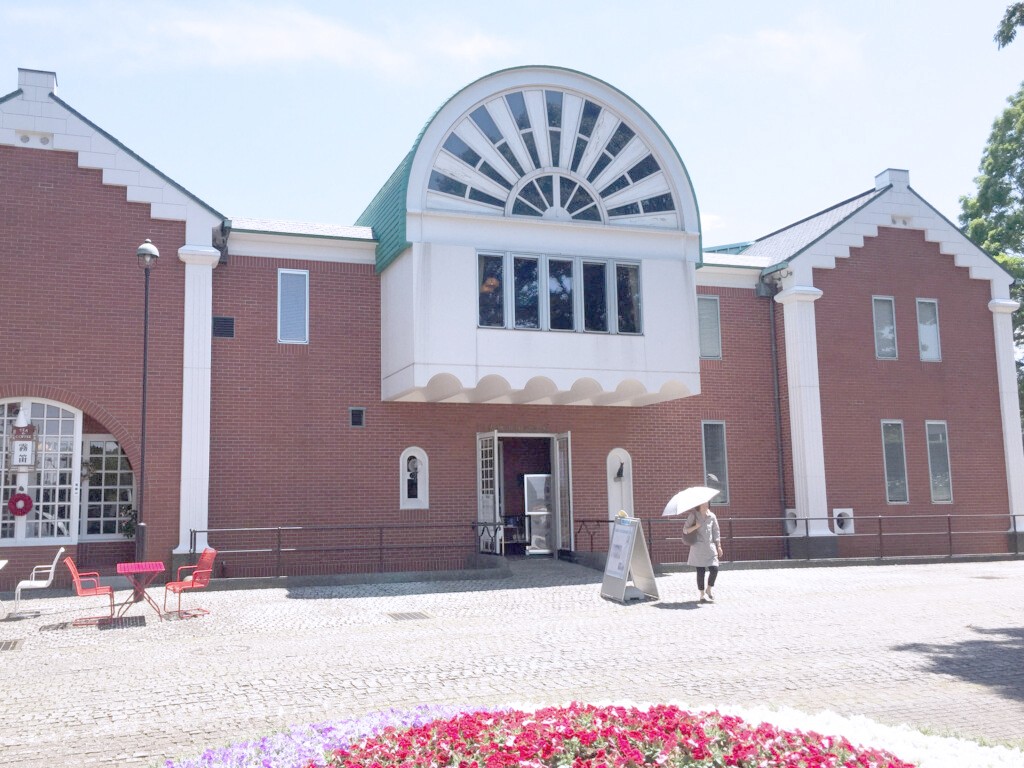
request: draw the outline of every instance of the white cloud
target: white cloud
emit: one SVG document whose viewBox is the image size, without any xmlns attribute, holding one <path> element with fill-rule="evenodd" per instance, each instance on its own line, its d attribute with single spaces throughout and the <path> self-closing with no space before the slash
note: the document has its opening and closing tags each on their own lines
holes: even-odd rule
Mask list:
<svg viewBox="0 0 1024 768">
<path fill-rule="evenodd" d="M 812 12 L 798 15 L 790 26 L 760 29 L 746 35 L 720 35 L 696 52 L 697 60 L 704 64 L 711 64 L 716 68 L 807 79 L 816 85 L 822 85 L 860 71 L 864 66 L 863 36 L 839 25 L 821 13 Z"/>
<path fill-rule="evenodd" d="M 473 28 L 458 30 L 416 28 L 412 39 L 384 30 L 365 31 L 344 21 L 339 15 L 323 15 L 299 7 L 241 0 L 224 3 L 117 3 L 101 0 L 74 4 L 41 3 L 23 10 L 0 8 L 0 42 L 4 47 L 38 51 L 46 45 L 63 58 L 74 57 L 80 60 L 107 61 L 121 69 L 132 68 L 224 69 L 275 63 L 324 63 L 347 69 L 377 72 L 385 76 L 406 78 L 436 64 L 477 65 L 506 55 L 515 48 L 511 43 Z"/>
</svg>

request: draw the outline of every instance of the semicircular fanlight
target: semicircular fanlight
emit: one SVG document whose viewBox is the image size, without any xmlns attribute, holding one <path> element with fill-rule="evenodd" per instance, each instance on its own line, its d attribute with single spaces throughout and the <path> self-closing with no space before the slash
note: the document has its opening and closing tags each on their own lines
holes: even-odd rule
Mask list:
<svg viewBox="0 0 1024 768">
<path fill-rule="evenodd" d="M 430 207 L 516 216 L 676 228 L 682 225 L 669 179 L 643 136 L 611 109 L 586 96 L 569 91 L 525 88 L 495 95 L 464 114 L 451 129 L 435 159 L 428 185 Z"/>
</svg>

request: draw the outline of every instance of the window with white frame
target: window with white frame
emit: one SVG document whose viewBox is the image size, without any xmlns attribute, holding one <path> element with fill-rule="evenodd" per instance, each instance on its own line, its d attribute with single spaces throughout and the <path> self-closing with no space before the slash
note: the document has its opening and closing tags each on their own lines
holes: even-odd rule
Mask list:
<svg viewBox="0 0 1024 768">
<path fill-rule="evenodd" d="M 939 331 L 938 304 L 937 300 L 931 299 L 917 299 L 917 319 L 920 357 L 921 361 L 937 362 L 941 361 L 941 348 Z"/>
<path fill-rule="evenodd" d="M 725 421 L 702 421 L 702 435 L 704 466 L 705 485 L 721 492 L 710 501 L 714 505 L 725 505 L 729 503 L 728 476 Z"/>
<path fill-rule="evenodd" d="M 897 359 L 897 341 L 896 337 L 894 297 L 873 296 L 872 300 L 873 304 L 873 319 L 875 350 L 877 359 Z"/>
<path fill-rule="evenodd" d="M 722 359 L 719 296 L 701 296 L 697 297 L 700 354 L 701 359 Z"/>
<path fill-rule="evenodd" d="M 400 476 L 401 480 L 400 495 L 400 509 L 429 509 L 429 465 L 426 453 L 420 447 L 409 447 L 401 454 L 400 463 Z"/>
<path fill-rule="evenodd" d="M 278 269 L 278 342 L 292 344 L 309 344 L 309 270 Z"/>
<path fill-rule="evenodd" d="M 112 435 L 84 435 L 83 439 L 82 458 L 82 507 L 80 535 L 90 537 L 109 536 L 115 539 L 123 539 L 126 525 L 131 521 L 134 507 L 135 487 L 134 475 L 128 458 Z"/>
<path fill-rule="evenodd" d="M 881 424 L 887 499 L 888 503 L 905 503 L 909 502 L 904 441 L 903 421 L 893 420 L 883 420 Z"/>
<path fill-rule="evenodd" d="M 931 495 L 932 503 L 952 503 L 951 472 L 948 445 L 947 424 L 943 421 L 925 421 L 928 452 Z"/>
<path fill-rule="evenodd" d="M 482 253 L 478 255 L 478 323 L 480 327 L 554 331 L 567 331 L 624 334 L 639 334 L 643 333 L 641 299 L 640 264 L 622 261 L 543 255 Z"/>
</svg>

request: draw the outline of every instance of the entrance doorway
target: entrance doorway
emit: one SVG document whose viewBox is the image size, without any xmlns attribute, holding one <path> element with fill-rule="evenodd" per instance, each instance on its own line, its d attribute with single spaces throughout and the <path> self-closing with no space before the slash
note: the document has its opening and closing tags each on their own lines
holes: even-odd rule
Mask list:
<svg viewBox="0 0 1024 768">
<path fill-rule="evenodd" d="M 478 517 L 481 551 L 498 554 L 557 556 L 558 550 L 574 550 L 572 512 L 570 434 L 530 434 L 500 433 L 496 431 L 477 434 L 477 453 Z"/>
</svg>

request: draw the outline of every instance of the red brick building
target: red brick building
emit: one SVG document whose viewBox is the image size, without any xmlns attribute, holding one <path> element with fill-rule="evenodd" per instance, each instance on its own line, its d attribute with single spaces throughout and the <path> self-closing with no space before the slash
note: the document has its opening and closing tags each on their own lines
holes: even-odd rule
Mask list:
<svg viewBox="0 0 1024 768">
<path fill-rule="evenodd" d="M 603 551 L 608 518 L 620 509 L 654 521 L 670 496 L 685 485 L 714 484 L 731 559 L 877 554 L 876 528 L 885 520 L 887 553 L 931 554 L 957 515 L 959 551 L 1007 551 L 1024 522 L 1024 468 L 1010 320 L 1009 276 L 915 193 L 905 171 L 885 170 L 869 191 L 752 243 L 703 250 L 695 193 L 680 157 L 657 123 L 625 93 L 577 72 L 532 66 L 495 73 L 460 90 L 429 120 L 409 154 L 353 227 L 325 226 L 227 217 L 171 180 L 56 96 L 54 74 L 21 69 L 18 89 L 0 100 L 0 253 L 7 285 L 1 331 L 7 352 L 0 361 L 0 560 L 0 589 L 8 589 L 62 545 L 83 565 L 102 569 L 136 554 L 125 530 L 137 505 L 143 454 L 141 382 L 146 291 L 133 254 L 149 238 L 161 255 L 149 272 L 144 495 L 145 557 L 170 562 L 209 541 L 226 549 L 274 549 L 278 533 L 224 530 L 302 526 L 306 532 L 283 532 L 285 554 L 235 554 L 222 558 L 223 575 L 460 569 L 472 555 Z M 683 560 L 678 531 L 658 521 L 653 544 L 657 561 Z"/>
</svg>

